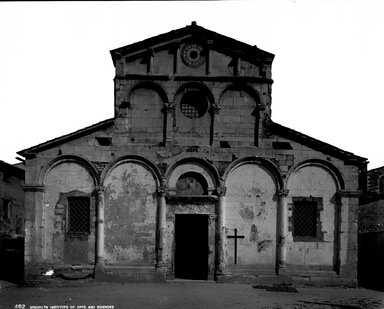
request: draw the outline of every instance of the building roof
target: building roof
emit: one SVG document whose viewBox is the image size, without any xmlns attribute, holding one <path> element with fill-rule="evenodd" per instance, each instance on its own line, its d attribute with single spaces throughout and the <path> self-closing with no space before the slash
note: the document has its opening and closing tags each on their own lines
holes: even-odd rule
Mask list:
<svg viewBox="0 0 384 309">
<path fill-rule="evenodd" d="M 14 176 L 20 179 L 24 180 L 25 176 L 25 172 L 24 170 L 20 168 L 0 160 L 0 171 L 10 176 Z"/>
<path fill-rule="evenodd" d="M 109 119 L 105 120 L 95 124 L 76 131 L 53 139 L 37 145 L 17 152 L 20 155 L 27 158 L 29 156 L 62 144 L 71 141 L 75 140 L 93 133 L 105 128 L 109 127 L 113 125 L 115 120 L 113 117 Z"/>
<path fill-rule="evenodd" d="M 203 43 L 212 44 L 213 48 L 226 54 L 229 55 L 237 56 L 252 63 L 267 63 L 271 64 L 275 55 L 260 49 L 255 45 L 250 45 L 199 26 L 193 21 L 191 25 L 165 33 L 128 45 L 115 49 L 110 51 L 114 65 L 120 57 L 140 56 L 146 53 L 151 49 L 156 51 L 193 38 L 198 40 Z"/>
<path fill-rule="evenodd" d="M 269 121 L 267 128 L 269 133 L 280 136 L 299 143 L 313 149 L 342 160 L 349 164 L 358 165 L 362 163 L 366 163 L 367 158 L 361 157 L 349 152 L 336 147 L 294 130 L 279 124 L 272 121 Z M 76 131 L 26 149 L 17 152 L 17 154 L 27 158 L 27 157 L 67 142 L 72 141 L 111 126 L 115 123 L 114 117 L 95 124 Z"/>
<path fill-rule="evenodd" d="M 268 129 L 270 133 L 295 141 L 310 148 L 321 152 L 340 159 L 345 161 L 350 164 L 359 164 L 364 163 L 369 159 L 362 157 L 358 156 L 350 152 L 341 149 L 327 143 L 321 141 L 309 136 L 274 122 L 270 120 L 268 125 Z"/>
</svg>

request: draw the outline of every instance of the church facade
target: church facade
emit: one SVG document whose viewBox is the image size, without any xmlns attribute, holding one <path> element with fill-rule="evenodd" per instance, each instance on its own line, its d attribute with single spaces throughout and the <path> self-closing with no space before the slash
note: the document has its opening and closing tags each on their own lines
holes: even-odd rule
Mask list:
<svg viewBox="0 0 384 309">
<path fill-rule="evenodd" d="M 35 278 L 48 269 L 58 270 L 73 266 L 93 273 L 97 278 L 133 281 L 184 279 L 216 280 L 220 282 L 256 282 L 258 278 L 285 275 L 306 283 L 355 284 L 357 276 L 357 212 L 361 182 L 360 175 L 366 170 L 367 160 L 271 121 L 271 68 L 275 55 L 193 24 L 189 26 L 110 51 L 116 69 L 114 117 L 80 130 L 19 152 L 26 161 L 25 209 L 25 270 L 27 278 Z"/>
</svg>

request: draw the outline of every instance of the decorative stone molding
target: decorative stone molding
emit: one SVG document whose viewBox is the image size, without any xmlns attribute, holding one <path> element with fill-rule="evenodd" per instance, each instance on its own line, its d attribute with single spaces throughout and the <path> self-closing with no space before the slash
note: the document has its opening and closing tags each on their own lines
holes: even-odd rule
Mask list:
<svg viewBox="0 0 384 309">
<path fill-rule="evenodd" d="M 204 214 L 215 215 L 215 209 L 214 205 L 209 205 L 189 204 L 173 204 L 168 206 L 168 211 L 172 213 L 176 213 L 197 214 Z"/>
</svg>

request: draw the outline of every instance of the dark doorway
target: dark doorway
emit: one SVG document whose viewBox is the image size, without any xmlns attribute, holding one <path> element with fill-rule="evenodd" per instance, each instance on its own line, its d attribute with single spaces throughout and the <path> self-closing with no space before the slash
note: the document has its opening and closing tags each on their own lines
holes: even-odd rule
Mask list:
<svg viewBox="0 0 384 309">
<path fill-rule="evenodd" d="M 175 277 L 178 278 L 200 280 L 207 280 L 208 272 L 208 215 L 185 215 L 181 214 L 175 216 Z"/>
</svg>

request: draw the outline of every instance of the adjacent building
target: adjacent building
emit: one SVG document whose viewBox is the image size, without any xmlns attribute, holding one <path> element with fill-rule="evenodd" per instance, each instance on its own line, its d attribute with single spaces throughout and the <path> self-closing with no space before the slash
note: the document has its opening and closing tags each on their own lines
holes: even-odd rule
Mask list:
<svg viewBox="0 0 384 309">
<path fill-rule="evenodd" d="M 24 275 L 24 215 L 24 192 L 22 188 L 24 184 L 24 171 L 22 168 L 0 161 L 0 280 L 6 280 L 16 282 L 22 280 Z"/>
</svg>

